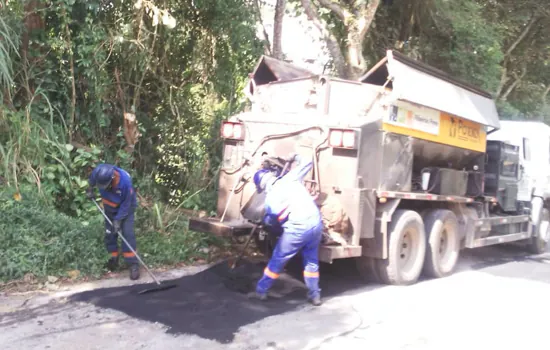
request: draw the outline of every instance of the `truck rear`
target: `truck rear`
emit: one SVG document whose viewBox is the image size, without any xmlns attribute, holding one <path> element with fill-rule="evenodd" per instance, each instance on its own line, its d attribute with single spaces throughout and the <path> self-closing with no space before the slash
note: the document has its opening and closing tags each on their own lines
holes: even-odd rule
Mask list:
<svg viewBox="0 0 550 350">
<path fill-rule="evenodd" d="M 357 82 L 316 75 L 265 57 L 261 59 L 252 77 L 249 93 L 252 100 L 252 110 L 232 117 L 222 125 L 221 136 L 224 140 L 223 158 L 219 181 L 217 216 L 213 218 L 191 218 L 190 229 L 225 236 L 248 234 L 260 216 L 249 208 L 261 206 L 251 179 L 255 171 L 267 161 L 284 168 L 283 158 L 294 152 L 313 157 L 314 167 L 305 182 L 321 209 L 325 228 L 325 239 L 320 250 L 320 260 L 331 263 L 334 259 L 354 258 L 362 274 L 390 284 L 408 284 L 416 282 L 421 273 L 434 277 L 444 277 L 454 270 L 461 249 L 515 241 L 525 242 L 537 252 L 545 249 L 548 241 L 547 192 L 537 190 L 529 197 L 518 199 L 518 186 L 521 175 L 519 145 L 499 139 L 487 141 L 487 129 L 497 130 L 500 126 L 494 103 L 487 93 L 450 78 L 443 73 L 388 50 L 387 56 Z M 260 232 L 258 238 L 269 254 L 277 240 L 270 233 Z"/>
</svg>

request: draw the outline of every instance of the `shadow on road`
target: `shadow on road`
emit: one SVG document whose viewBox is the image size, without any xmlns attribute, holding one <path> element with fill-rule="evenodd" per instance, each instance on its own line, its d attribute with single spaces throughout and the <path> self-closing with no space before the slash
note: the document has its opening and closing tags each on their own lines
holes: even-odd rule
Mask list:
<svg viewBox="0 0 550 350">
<path fill-rule="evenodd" d="M 276 282 L 272 290 L 278 296 L 265 302 L 249 299 L 245 293 L 254 290 L 255 282 L 261 277 L 265 264 L 243 261 L 234 273 L 229 273 L 228 263 L 221 263 L 199 273 L 170 281 L 176 283 L 179 287 L 159 292 L 139 295 L 136 293 L 155 284 L 147 284 L 94 290 L 73 295 L 69 300 L 91 303 L 100 307 L 115 309 L 136 318 L 161 323 L 169 327 L 168 332 L 176 334 L 195 334 L 201 337 L 225 343 L 231 342 L 239 328 L 265 318 L 309 306 L 305 303 L 306 289 L 303 283 L 301 267 L 297 263 L 289 264 L 287 271 Z M 359 288 L 365 288 L 366 283 L 359 278 L 354 262 L 349 260 L 321 266 L 321 286 L 324 300 Z"/>
<path fill-rule="evenodd" d="M 461 252 L 462 258 L 472 258 L 476 261 L 469 267 L 474 270 L 482 270 L 487 268 L 494 267 L 511 263 L 548 263 L 550 258 L 549 254 L 533 255 L 527 252 L 525 247 L 517 244 L 502 244 L 504 245 L 491 246 L 473 249 L 467 249 Z"/>
</svg>

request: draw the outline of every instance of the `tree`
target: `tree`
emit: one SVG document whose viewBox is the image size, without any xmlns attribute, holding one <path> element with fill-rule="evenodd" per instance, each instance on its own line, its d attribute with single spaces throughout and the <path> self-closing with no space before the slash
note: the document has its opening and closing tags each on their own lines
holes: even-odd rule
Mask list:
<svg viewBox="0 0 550 350">
<path fill-rule="evenodd" d="M 285 12 L 286 4 L 286 0 L 276 0 L 275 12 L 274 17 L 273 43 L 273 57 L 281 60 L 285 57 L 282 49 L 282 36 L 283 24 Z"/>
<path fill-rule="evenodd" d="M 326 42 L 334 63 L 335 69 L 338 76 L 350 79 L 354 79 L 360 76 L 365 71 L 367 64 L 363 53 L 364 45 L 364 41 L 374 20 L 376 12 L 380 4 L 380 0 L 343 0 L 339 1 L 333 0 L 300 0 L 301 5 L 308 18 L 322 34 Z"/>
</svg>

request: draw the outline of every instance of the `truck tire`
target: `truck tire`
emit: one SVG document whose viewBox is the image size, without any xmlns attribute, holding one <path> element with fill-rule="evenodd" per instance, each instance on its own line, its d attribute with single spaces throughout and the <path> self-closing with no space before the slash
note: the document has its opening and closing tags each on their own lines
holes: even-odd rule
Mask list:
<svg viewBox="0 0 550 350">
<path fill-rule="evenodd" d="M 355 259 L 356 266 L 359 274 L 366 282 L 379 283 L 383 282 L 380 277 L 378 271 L 377 263 L 377 259 L 365 256 L 360 256 Z"/>
<path fill-rule="evenodd" d="M 541 220 L 539 224 L 538 231 L 536 236 L 530 238 L 529 247 L 529 251 L 533 254 L 541 254 L 545 253 L 548 249 L 548 245 L 550 240 L 550 211 L 544 207 L 541 214 Z"/>
<path fill-rule="evenodd" d="M 450 275 L 454 270 L 458 261 L 460 246 L 460 238 L 458 230 L 458 222 L 454 213 L 449 210 L 436 209 L 426 212 L 424 216 L 424 223 L 426 231 L 427 241 L 426 254 L 423 269 L 423 274 L 428 277 L 439 278 Z"/>
<path fill-rule="evenodd" d="M 415 283 L 418 279 L 422 270 L 426 248 L 426 235 L 424 225 L 421 217 L 417 212 L 410 210 L 396 210 L 389 225 L 388 246 L 388 259 L 375 259 L 375 263 L 379 276 L 383 283 L 395 285 L 409 285 Z"/>
</svg>

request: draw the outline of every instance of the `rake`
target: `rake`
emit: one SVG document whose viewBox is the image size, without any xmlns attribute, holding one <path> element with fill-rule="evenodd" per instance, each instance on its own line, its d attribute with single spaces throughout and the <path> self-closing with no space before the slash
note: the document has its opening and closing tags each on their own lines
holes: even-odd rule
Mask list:
<svg viewBox="0 0 550 350">
<path fill-rule="evenodd" d="M 137 293 L 139 294 L 144 294 L 148 293 L 161 291 L 173 288 L 177 286 L 176 284 L 162 284 L 155 276 L 150 270 L 137 253 L 130 245 L 127 241 L 119 231 L 117 231 L 118 236 L 123 240 L 126 245 L 135 255 L 138 260 L 141 264 L 146 270 L 155 282 L 157 285 L 156 287 L 148 288 L 142 290 Z M 94 199 L 92 201 L 96 206 L 112 227 L 114 225 Z"/>
</svg>

